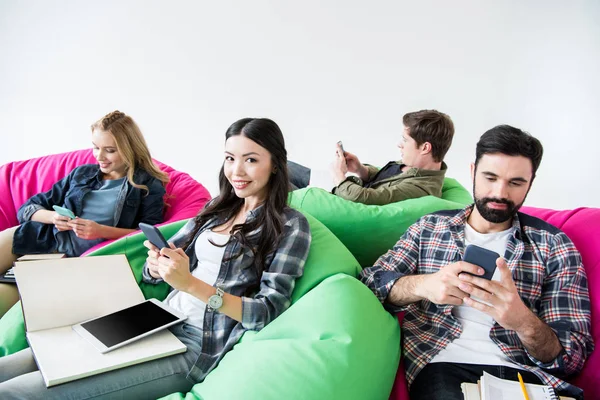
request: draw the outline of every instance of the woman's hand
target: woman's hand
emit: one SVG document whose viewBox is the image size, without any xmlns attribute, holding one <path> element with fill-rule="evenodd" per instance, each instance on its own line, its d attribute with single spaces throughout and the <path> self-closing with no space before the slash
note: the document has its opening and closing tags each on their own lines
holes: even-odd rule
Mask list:
<svg viewBox="0 0 600 400">
<path fill-rule="evenodd" d="M 54 224 L 58 231 L 67 231 L 72 230 L 72 227 L 68 224 L 71 220 L 69 217 L 63 216 L 55 212 L 54 212 L 52 216 L 52 224 Z"/>
<path fill-rule="evenodd" d="M 148 255 L 146 262 L 148 266 L 149 272 L 152 277 L 156 279 L 162 279 L 162 278 L 158 271 L 158 259 L 160 256 L 160 249 L 159 249 L 147 240 L 146 239 L 143 243 L 144 246 L 149 249 L 147 253 Z"/>
<path fill-rule="evenodd" d="M 169 243 L 171 247 L 170 249 L 164 248 L 160 250 L 160 255 L 157 260 L 158 262 L 157 269 L 158 273 L 162 279 L 175 289 L 188 293 L 193 281 L 193 277 L 190 271 L 189 258 L 182 248 L 175 248 L 174 243 Z"/>
<path fill-rule="evenodd" d="M 77 237 L 88 240 L 103 238 L 102 231 L 103 225 L 91 220 L 79 218 L 78 217 L 68 222 L 69 227 L 73 230 Z"/>
</svg>

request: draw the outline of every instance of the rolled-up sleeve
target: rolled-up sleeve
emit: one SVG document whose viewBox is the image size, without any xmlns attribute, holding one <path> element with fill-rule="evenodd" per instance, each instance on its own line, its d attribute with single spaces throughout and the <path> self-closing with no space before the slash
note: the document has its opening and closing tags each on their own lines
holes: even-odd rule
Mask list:
<svg viewBox="0 0 600 400">
<path fill-rule="evenodd" d="M 28 199 L 18 210 L 17 217 L 21 224 L 31 220 L 33 214 L 39 210 L 51 210 L 53 204 L 54 205 L 63 206 L 65 195 L 69 189 L 71 180 L 76 170 L 73 170 L 70 174 L 54 184 L 50 190 L 35 195 Z"/>
<path fill-rule="evenodd" d="M 290 306 L 292 293 L 295 286 L 295 280 L 303 274 L 304 266 L 309 251 L 311 239 L 310 230 L 307 220 L 303 215 L 299 214 L 289 220 L 284 226 L 284 232 L 270 264 L 262 274 L 259 292 L 253 297 L 242 297 L 242 324 L 245 329 L 254 330 L 260 330 L 282 313 Z"/>
<path fill-rule="evenodd" d="M 364 268 L 359 277 L 359 278 L 376 296 L 390 311 L 395 312 L 401 311 L 405 307 L 400 307 L 386 302 L 391 291 L 396 281 L 402 277 L 416 273 L 419 259 L 419 251 L 420 235 L 421 229 L 420 220 L 409 227 L 393 248 L 380 257 L 372 267 Z"/>
<path fill-rule="evenodd" d="M 547 371 L 555 375 L 564 376 L 575 374 L 581 370 L 587 358 L 595 348 L 591 334 L 591 304 L 589 298 L 587 279 L 580 255 L 575 246 L 567 236 L 561 232 L 555 236 L 550 256 L 547 263 L 548 276 L 545 278 L 539 316 L 555 333 L 563 348 L 562 352 L 553 360 L 549 362 L 543 362 L 528 354 L 532 362 Z"/>
</svg>

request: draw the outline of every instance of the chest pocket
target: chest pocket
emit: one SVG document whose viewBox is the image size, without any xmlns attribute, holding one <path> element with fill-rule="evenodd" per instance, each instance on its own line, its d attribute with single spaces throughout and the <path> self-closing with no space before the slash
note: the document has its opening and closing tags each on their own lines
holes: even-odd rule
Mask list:
<svg viewBox="0 0 600 400">
<path fill-rule="evenodd" d="M 420 249 L 419 273 L 435 273 L 441 268 L 451 263 L 456 262 L 461 260 L 459 250 L 454 243 L 449 232 L 432 233 L 427 232 L 422 235 L 422 241 Z M 442 243 L 446 246 L 438 246 L 430 243 Z"/>
<path fill-rule="evenodd" d="M 535 311 L 539 308 L 539 303 L 541 296 L 544 277 L 544 271 L 543 267 L 526 266 L 516 269 L 513 273 L 513 279 L 518 291 L 526 306 Z"/>
<path fill-rule="evenodd" d="M 127 199 L 125 202 L 126 206 L 130 208 L 136 208 L 138 207 L 140 203 L 140 199 L 138 198 L 134 198 L 136 199 Z"/>
<path fill-rule="evenodd" d="M 240 253 L 238 250 L 233 254 L 239 253 L 229 261 L 229 266 L 226 279 L 232 281 L 237 281 L 242 284 L 252 284 L 257 282 L 257 275 L 256 268 L 254 264 L 254 256 L 251 250 L 245 247 Z"/>
<path fill-rule="evenodd" d="M 428 246 L 428 248 L 421 249 L 421 252 L 419 264 L 419 273 L 435 273 L 445 266 L 454 262 L 460 261 L 460 255 L 457 249 L 451 249 L 443 250 L 437 249 L 433 246 Z"/>
</svg>

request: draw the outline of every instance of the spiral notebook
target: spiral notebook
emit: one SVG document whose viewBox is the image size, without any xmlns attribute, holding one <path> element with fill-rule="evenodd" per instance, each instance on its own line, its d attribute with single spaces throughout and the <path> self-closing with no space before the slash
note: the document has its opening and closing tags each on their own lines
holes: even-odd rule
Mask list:
<svg viewBox="0 0 600 400">
<path fill-rule="evenodd" d="M 488 373 L 484 372 L 479 384 L 469 383 L 462 383 L 461 387 L 463 394 L 465 400 L 516 400 L 524 399 L 519 381 L 514 381 L 498 378 Z M 529 400 L 575 400 L 570 397 L 557 396 L 552 387 L 544 385 L 533 384 L 525 383 Z"/>
</svg>

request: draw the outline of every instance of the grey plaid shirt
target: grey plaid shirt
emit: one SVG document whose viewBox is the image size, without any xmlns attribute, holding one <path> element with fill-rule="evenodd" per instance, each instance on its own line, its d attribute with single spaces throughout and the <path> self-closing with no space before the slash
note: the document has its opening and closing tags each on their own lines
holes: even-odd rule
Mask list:
<svg viewBox="0 0 600 400">
<path fill-rule="evenodd" d="M 276 251 L 267 256 L 264 273 L 259 274 L 255 264 L 255 259 L 251 249 L 243 248 L 237 257 L 231 258 L 240 252 L 241 243 L 235 235 L 226 246 L 223 259 L 215 285 L 222 288 L 225 292 L 242 298 L 242 322 L 238 322 L 224 314 L 206 309 L 204 317 L 202 348 L 201 353 L 186 378 L 196 383 L 201 382 L 211 370 L 215 368 L 224 355 L 235 345 L 246 330 L 260 330 L 282 313 L 290 306 L 292 293 L 296 279 L 302 275 L 305 261 L 308 255 L 311 239 L 309 225 L 303 214 L 291 208 L 286 208 L 283 215 L 284 229 Z M 201 228 L 185 251 L 189 258 L 191 272 L 197 267 L 198 262 L 195 252 L 195 241 L 200 233 L 225 222 L 214 218 Z M 194 222 L 193 218 L 168 241 L 180 247 L 194 227 Z M 163 281 L 151 277 L 146 264 L 143 270 L 143 282 L 156 283 Z M 251 221 L 262 210 L 262 206 L 249 212 L 246 220 Z M 256 242 L 258 230 L 249 235 L 248 239 L 253 246 Z"/>
</svg>

